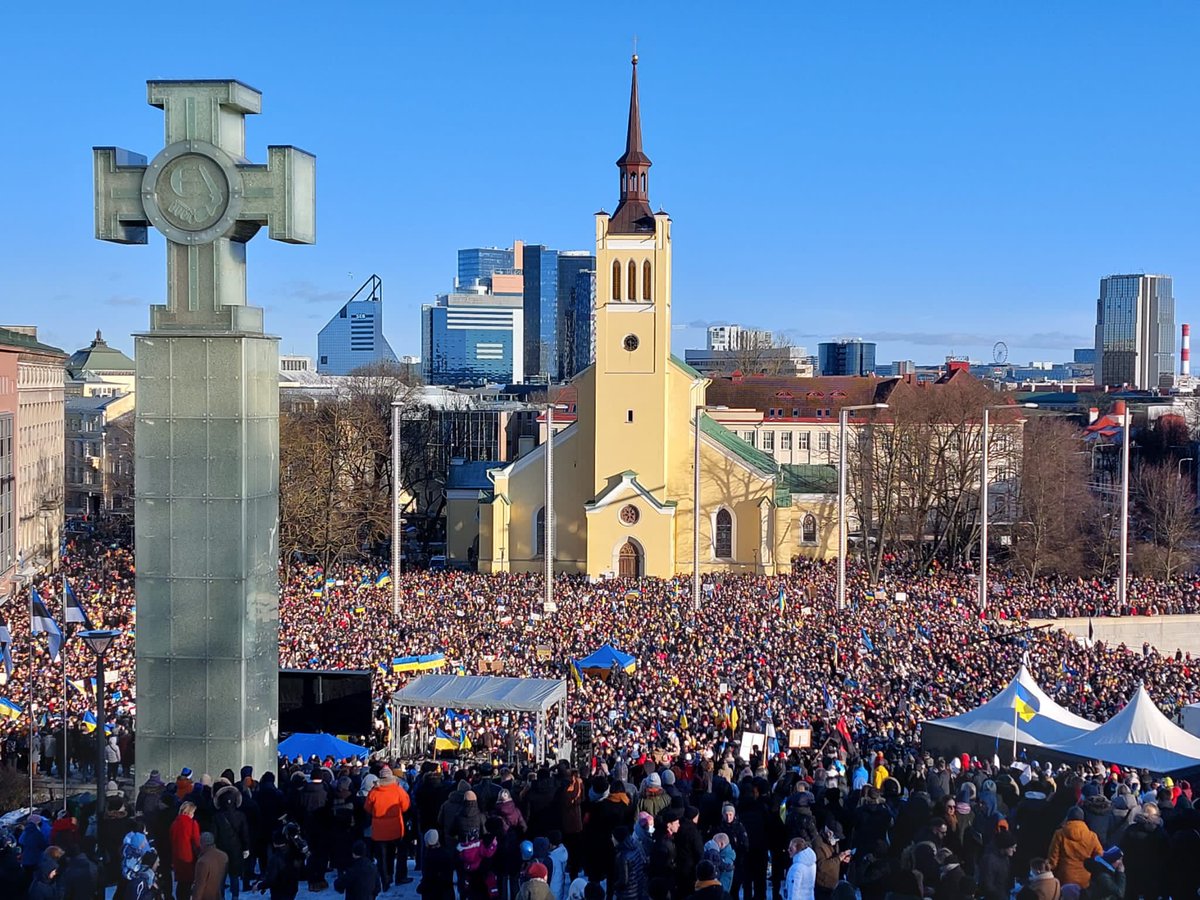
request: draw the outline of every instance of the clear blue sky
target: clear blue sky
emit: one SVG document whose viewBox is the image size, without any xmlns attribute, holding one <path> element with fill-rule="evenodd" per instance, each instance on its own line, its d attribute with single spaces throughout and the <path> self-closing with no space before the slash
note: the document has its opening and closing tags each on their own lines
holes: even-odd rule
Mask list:
<svg viewBox="0 0 1200 900">
<path fill-rule="evenodd" d="M 37 323 L 45 340 L 73 350 L 98 327 L 127 352 L 165 287 L 162 237 L 141 248 L 104 244 L 93 239 L 91 146 L 114 143 L 152 156 L 162 145 L 162 115 L 144 102 L 146 78 L 236 77 L 264 91 L 263 112 L 248 123 L 248 156 L 263 162 L 267 143 L 295 143 L 318 156 L 318 244 L 294 247 L 256 237 L 249 247 L 249 290 L 286 352 L 315 353 L 315 331 L 372 271 L 385 281 L 386 332 L 399 353 L 419 353 L 419 306 L 452 283 L 456 248 L 524 240 L 565 248 L 591 247 L 594 210 L 614 208 L 627 102 L 631 37 L 638 34 L 646 150 L 652 159 L 651 200 L 674 216 L 676 351 L 698 343 L 704 323 L 730 321 L 788 331 L 804 346 L 842 334 L 879 340 L 879 358 L 934 361 L 951 352 L 989 358 L 994 341 L 1006 340 L 1012 360 L 1061 359 L 1091 342 L 1098 278 L 1112 272 L 1149 271 L 1174 275 L 1179 321 L 1200 322 L 1200 219 L 1197 215 L 1200 6 L 1193 2 L 958 3 L 609 4 L 593 13 L 576 4 L 241 3 L 181 14 L 168 4 L 23 4 L 0 19 L 0 59 L 8 100 L 0 152 L 0 322 Z"/>
</svg>

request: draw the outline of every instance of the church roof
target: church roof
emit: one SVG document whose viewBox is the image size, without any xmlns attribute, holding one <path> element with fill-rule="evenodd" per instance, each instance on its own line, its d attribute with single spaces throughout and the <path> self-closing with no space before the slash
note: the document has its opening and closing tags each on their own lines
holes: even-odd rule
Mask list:
<svg viewBox="0 0 1200 900">
<path fill-rule="evenodd" d="M 97 330 L 95 339 L 85 348 L 79 349 L 69 357 L 66 368 L 74 375 L 81 371 L 135 374 L 135 362 L 121 351 L 108 345 L 102 337 L 101 331 Z"/>
<path fill-rule="evenodd" d="M 609 224 L 610 233 L 627 234 L 653 232 L 655 228 L 654 215 L 648 200 L 647 174 L 652 162 L 643 150 L 637 72 L 638 57 L 634 54 L 632 61 L 631 91 L 625 151 L 616 163 L 622 174 L 620 200 Z"/>
<path fill-rule="evenodd" d="M 706 379 L 707 376 L 672 353 L 669 360 L 686 374 L 696 379 Z"/>
<path fill-rule="evenodd" d="M 700 424 L 702 433 L 709 437 L 722 447 L 732 453 L 764 477 L 772 477 L 778 474 L 779 466 L 771 456 L 750 445 L 728 429 L 708 416 L 702 414 Z"/>
<path fill-rule="evenodd" d="M 504 467 L 504 462 L 486 460 L 457 463 L 452 463 L 449 469 L 447 480 L 447 489 L 467 489 L 490 490 L 493 486 L 487 474 L 489 470 Z"/>
<path fill-rule="evenodd" d="M 63 356 L 67 355 L 61 349 L 41 342 L 31 335 L 22 332 L 0 327 L 0 345 L 5 345 L 13 348 Z"/>
<path fill-rule="evenodd" d="M 780 468 L 780 484 L 788 493 L 825 494 L 837 494 L 837 470 L 835 466 L 822 464 L 782 464 Z"/>
</svg>

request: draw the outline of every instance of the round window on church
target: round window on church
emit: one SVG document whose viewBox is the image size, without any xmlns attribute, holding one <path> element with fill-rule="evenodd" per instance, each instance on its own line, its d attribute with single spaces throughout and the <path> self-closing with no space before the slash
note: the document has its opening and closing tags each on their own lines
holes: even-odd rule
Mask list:
<svg viewBox="0 0 1200 900">
<path fill-rule="evenodd" d="M 638 349 L 639 345 L 639 340 L 636 335 L 630 334 L 623 339 L 623 346 L 626 351 L 632 352 Z"/>
<path fill-rule="evenodd" d="M 622 523 L 628 526 L 634 525 L 639 521 L 640 515 L 638 508 L 631 504 L 623 507 L 620 511 L 619 516 Z"/>
</svg>

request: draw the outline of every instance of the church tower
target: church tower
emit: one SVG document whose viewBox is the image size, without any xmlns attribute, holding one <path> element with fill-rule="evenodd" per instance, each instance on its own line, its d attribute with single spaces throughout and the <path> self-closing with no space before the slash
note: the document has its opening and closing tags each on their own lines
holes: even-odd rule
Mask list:
<svg viewBox="0 0 1200 900">
<path fill-rule="evenodd" d="M 637 73 L 638 56 L 632 58 L 632 81 L 625 151 L 616 162 L 619 173 L 619 202 L 611 217 L 602 211 L 596 215 L 595 400 L 595 491 L 600 494 L 624 471 L 636 472 L 638 482 L 661 502 L 666 500 L 668 445 L 667 422 L 669 401 L 671 270 L 671 222 L 666 212 L 653 213 L 648 195 L 650 160 L 643 149 Z"/>
</svg>

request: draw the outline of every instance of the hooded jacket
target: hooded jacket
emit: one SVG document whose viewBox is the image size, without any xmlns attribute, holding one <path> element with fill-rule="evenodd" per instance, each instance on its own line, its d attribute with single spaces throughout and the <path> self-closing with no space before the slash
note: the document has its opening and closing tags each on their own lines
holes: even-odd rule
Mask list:
<svg viewBox="0 0 1200 900">
<path fill-rule="evenodd" d="M 642 849 L 641 842 L 631 834 L 619 846 L 615 855 L 614 864 L 610 885 L 613 891 L 613 900 L 646 900 L 648 888 L 646 874 L 647 861 Z"/>
<path fill-rule="evenodd" d="M 807 847 L 792 858 L 791 864 L 787 871 L 783 894 L 785 900 L 814 900 L 816 872 L 816 855 L 811 848 Z"/>
<path fill-rule="evenodd" d="M 1067 820 L 1051 839 L 1047 860 L 1059 881 L 1064 884 L 1076 884 L 1083 888 L 1087 888 L 1091 880 L 1091 874 L 1084 866 L 1085 861 L 1103 853 L 1104 849 L 1094 832 L 1082 820 Z"/>
<path fill-rule="evenodd" d="M 402 839 L 405 834 L 404 815 L 410 807 L 410 799 L 394 775 L 380 780 L 367 796 L 364 808 L 366 813 L 372 817 L 371 836 L 374 841 L 383 842 Z"/>
</svg>

